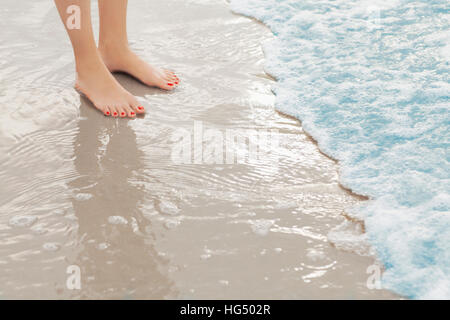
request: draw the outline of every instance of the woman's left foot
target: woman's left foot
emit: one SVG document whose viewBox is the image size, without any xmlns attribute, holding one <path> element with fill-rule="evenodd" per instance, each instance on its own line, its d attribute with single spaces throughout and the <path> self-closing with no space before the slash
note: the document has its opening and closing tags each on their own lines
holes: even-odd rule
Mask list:
<svg viewBox="0 0 450 320">
<path fill-rule="evenodd" d="M 180 80 L 172 71 L 160 68 L 153 67 L 140 58 L 134 53 L 130 49 L 126 48 L 119 50 L 115 50 L 111 48 L 103 48 L 99 45 L 99 50 L 105 64 L 110 72 L 123 72 L 129 74 L 148 86 L 160 88 L 166 90 L 173 90 L 179 84 Z"/>
</svg>

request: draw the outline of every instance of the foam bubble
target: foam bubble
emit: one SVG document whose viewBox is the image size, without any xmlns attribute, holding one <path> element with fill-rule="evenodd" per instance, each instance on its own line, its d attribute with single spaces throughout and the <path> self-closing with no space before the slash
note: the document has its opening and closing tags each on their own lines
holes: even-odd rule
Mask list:
<svg viewBox="0 0 450 320">
<path fill-rule="evenodd" d="M 97 249 L 102 251 L 107 249 L 109 246 L 109 245 L 110 244 L 106 243 L 102 242 L 104 243 L 100 243 L 97 245 Z"/>
<path fill-rule="evenodd" d="M 93 197 L 92 194 L 86 193 L 79 193 L 75 195 L 75 199 L 79 201 L 86 201 L 92 198 Z"/>
<path fill-rule="evenodd" d="M 162 213 L 169 215 L 176 215 L 178 214 L 180 210 L 175 203 L 166 200 L 162 200 L 159 205 L 159 207 Z"/>
<path fill-rule="evenodd" d="M 58 243 L 54 242 L 49 242 L 44 244 L 43 245 L 43 249 L 47 251 L 58 251 L 61 247 L 62 246 Z"/>
<path fill-rule="evenodd" d="M 264 236 L 268 234 L 272 225 L 274 224 L 274 220 L 260 219 L 258 220 L 251 220 L 249 221 L 251 228 L 254 233 L 259 235 Z"/>
<path fill-rule="evenodd" d="M 34 224 L 37 220 L 37 217 L 33 216 L 23 215 L 19 216 L 16 216 L 12 217 L 9 221 L 9 225 L 13 227 L 29 227 Z"/>
<path fill-rule="evenodd" d="M 124 217 L 120 216 L 110 216 L 109 218 L 108 216 L 108 221 L 110 224 L 119 225 L 123 225 L 128 224 L 128 222 Z"/>
<path fill-rule="evenodd" d="M 164 224 L 166 228 L 170 230 L 170 229 L 174 229 L 181 223 L 177 220 L 173 219 L 166 220 Z"/>
</svg>

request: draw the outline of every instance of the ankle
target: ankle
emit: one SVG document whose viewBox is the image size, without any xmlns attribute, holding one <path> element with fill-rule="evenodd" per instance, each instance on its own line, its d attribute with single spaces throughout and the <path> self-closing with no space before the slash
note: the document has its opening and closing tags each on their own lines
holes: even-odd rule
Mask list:
<svg viewBox="0 0 450 320">
<path fill-rule="evenodd" d="M 121 55 L 120 54 L 128 52 L 130 49 L 127 41 L 112 40 L 104 39 L 99 39 L 98 49 L 102 56 L 107 56 L 113 54 L 111 53 L 117 54 Z"/>
<path fill-rule="evenodd" d="M 99 71 L 104 67 L 102 59 L 99 53 L 97 51 L 97 53 L 87 57 L 77 57 L 76 60 L 76 70 L 77 76 L 81 76 L 91 74 Z"/>
</svg>

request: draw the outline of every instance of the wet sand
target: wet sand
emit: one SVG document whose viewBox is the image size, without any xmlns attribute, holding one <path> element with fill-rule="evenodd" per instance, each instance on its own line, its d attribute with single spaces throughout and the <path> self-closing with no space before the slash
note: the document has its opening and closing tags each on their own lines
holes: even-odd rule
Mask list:
<svg viewBox="0 0 450 320">
<path fill-rule="evenodd" d="M 314 298 L 365 299 L 396 298 L 391 292 L 367 289 L 367 269 L 375 259 L 337 248 L 328 239 L 329 232 L 346 221 L 343 215 L 344 209 L 362 199 L 339 187 L 336 163 L 321 153 L 296 120 L 281 115 L 274 110 L 274 97 L 270 90 L 273 80 L 263 72 L 264 57 L 260 44 L 272 35 L 259 23 L 231 13 L 226 2 L 218 0 L 192 1 L 171 0 L 160 2 L 130 1 L 129 28 L 132 47 L 150 62 L 176 70 L 183 83 L 174 93 L 145 87 L 126 75 L 117 75 L 120 82 L 141 100 L 148 110 L 147 116 L 132 120 L 117 120 L 104 117 L 72 88 L 74 65 L 70 46 L 52 3 L 44 0 L 28 3 L 6 0 L 0 13 L 0 28 L 7 31 L 0 45 L 0 103 L 3 114 L 0 118 L 0 265 L 0 298 L 53 299 L 182 299 L 305 299 Z M 278 147 L 262 146 L 263 154 L 257 161 L 231 164 L 213 163 L 204 153 L 212 143 L 203 143 L 203 157 L 198 158 L 198 149 L 193 151 L 191 164 L 180 164 L 173 160 L 174 135 L 182 129 L 193 133 L 197 124 L 202 124 L 204 134 L 209 129 L 223 134 L 232 129 L 274 133 Z M 81 290 L 71 290 L 66 286 L 68 266 L 78 266 L 81 271 Z M 237 153 L 245 153 L 246 145 L 236 145 Z"/>
</svg>

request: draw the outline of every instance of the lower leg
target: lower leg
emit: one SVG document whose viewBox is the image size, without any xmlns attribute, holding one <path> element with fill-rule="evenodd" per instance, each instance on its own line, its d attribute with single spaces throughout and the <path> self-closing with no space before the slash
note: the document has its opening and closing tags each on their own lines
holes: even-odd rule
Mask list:
<svg viewBox="0 0 450 320">
<path fill-rule="evenodd" d="M 77 72 L 89 61 L 94 61 L 100 57 L 96 45 L 92 28 L 91 19 L 90 0 L 74 0 L 70 1 L 64 0 L 54 0 L 71 42 L 74 53 L 76 64 Z M 81 20 L 77 23 L 80 29 L 74 28 L 69 28 L 69 24 L 68 20 L 69 16 L 68 9 L 72 6 L 76 6 L 79 10 L 79 14 L 74 18 Z"/>
<path fill-rule="evenodd" d="M 89 98 L 96 108 L 102 111 L 105 115 L 120 116 L 134 116 L 136 112 L 133 107 L 137 109 L 139 105 L 135 98 L 124 89 L 120 85 L 110 73 L 105 65 L 97 48 L 93 34 L 91 19 L 90 0 L 54 0 L 71 41 L 75 57 L 77 77 L 76 88 L 82 92 Z M 75 28 L 70 28 L 67 20 L 73 13 L 76 20 L 79 20 Z M 67 10 L 74 7 L 75 11 Z"/>
<path fill-rule="evenodd" d="M 99 50 L 106 65 L 111 72 L 118 71 L 125 72 L 135 77 L 142 82 L 150 86 L 155 86 L 163 89 L 170 90 L 178 85 L 179 79 L 172 71 L 154 67 L 148 64 L 131 51 L 128 45 L 127 30 L 127 10 L 128 0 L 99 0 L 100 27 Z"/>
<path fill-rule="evenodd" d="M 128 0 L 98 0 L 100 21 L 99 46 L 100 49 L 113 49 L 122 51 L 128 49 L 127 24 L 127 14 Z"/>
</svg>

